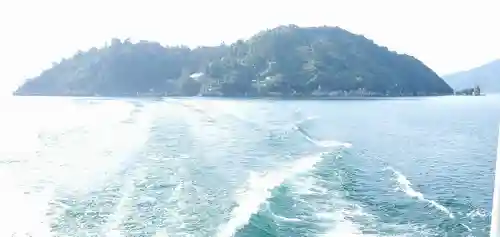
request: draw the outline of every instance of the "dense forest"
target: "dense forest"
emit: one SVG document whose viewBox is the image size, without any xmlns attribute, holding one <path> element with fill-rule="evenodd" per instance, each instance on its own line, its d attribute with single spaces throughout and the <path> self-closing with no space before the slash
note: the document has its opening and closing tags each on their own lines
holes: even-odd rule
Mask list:
<svg viewBox="0 0 500 237">
<path fill-rule="evenodd" d="M 142 41 L 135 43 L 125 40 L 114 39 L 102 48 L 93 48 L 85 52 L 79 52 L 69 59 L 64 59 L 43 72 L 37 77 L 29 79 L 13 93 L 17 95 L 62 95 L 85 96 L 161 96 L 165 95 L 180 96 L 306 96 L 403 96 L 452 94 L 453 90 L 433 71 L 417 59 L 411 56 L 393 52 L 360 35 L 356 35 L 337 27 L 309 27 L 305 28 L 289 25 L 263 31 L 246 40 L 239 40 L 233 44 L 191 49 L 187 47 L 165 47 L 156 42 Z"/>
</svg>

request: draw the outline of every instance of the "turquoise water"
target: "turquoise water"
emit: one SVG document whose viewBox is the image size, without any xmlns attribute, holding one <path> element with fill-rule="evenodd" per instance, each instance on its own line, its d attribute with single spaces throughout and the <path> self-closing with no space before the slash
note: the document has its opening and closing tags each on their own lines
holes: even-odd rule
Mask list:
<svg viewBox="0 0 500 237">
<path fill-rule="evenodd" d="M 382 100 L 308 101 L 185 99 L 101 99 L 29 97 L 0 99 L 3 110 L 0 126 L 0 173 L 2 194 L 0 198 L 0 236 L 157 236 L 212 236 L 216 237 L 281 236 L 488 236 L 497 134 L 500 117 L 500 96 L 479 97 L 439 97 Z"/>
</svg>

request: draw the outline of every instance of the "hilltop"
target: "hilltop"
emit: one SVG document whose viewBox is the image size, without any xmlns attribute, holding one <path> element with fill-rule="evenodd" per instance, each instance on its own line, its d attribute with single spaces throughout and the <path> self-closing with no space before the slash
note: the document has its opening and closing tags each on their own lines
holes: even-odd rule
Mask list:
<svg viewBox="0 0 500 237">
<path fill-rule="evenodd" d="M 163 46 L 156 42 L 142 41 L 133 43 L 128 40 L 113 39 L 111 43 L 101 48 L 93 48 L 85 52 L 79 52 L 69 59 L 64 59 L 34 78 L 29 79 L 13 93 L 17 95 L 120 96 L 151 95 L 214 96 L 401 96 L 450 94 L 454 92 L 436 73 L 414 57 L 393 52 L 360 35 L 356 35 L 337 27 L 300 27 L 289 25 L 259 32 L 248 40 L 239 40 L 232 44 L 213 47 L 200 47 L 196 48 Z"/>
</svg>

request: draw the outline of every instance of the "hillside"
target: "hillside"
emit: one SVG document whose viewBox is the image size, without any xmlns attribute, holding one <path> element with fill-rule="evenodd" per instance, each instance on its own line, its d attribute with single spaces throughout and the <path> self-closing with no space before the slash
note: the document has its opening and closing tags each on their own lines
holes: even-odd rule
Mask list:
<svg viewBox="0 0 500 237">
<path fill-rule="evenodd" d="M 452 93 L 452 89 L 434 72 L 414 57 L 398 54 L 376 44 L 362 36 L 356 35 L 337 27 L 314 27 L 302 28 L 292 25 L 263 31 L 244 41 L 240 40 L 230 45 L 190 49 L 186 47 L 164 47 L 158 43 L 145 41 L 134 43 L 113 39 L 109 45 L 101 48 L 93 48 L 86 52 L 79 52 L 70 59 L 65 59 L 46 70 L 39 76 L 28 80 L 13 93 L 17 95 L 83 95 L 90 96 L 175 95 L 191 96 L 196 95 L 235 96 L 366 96 L 436 95 Z"/>
<path fill-rule="evenodd" d="M 460 90 L 468 88 L 472 88 L 475 86 L 479 86 L 482 92 L 490 93 L 495 92 L 500 92 L 500 59 L 467 71 L 461 72 L 456 73 L 444 76 L 443 78 L 452 88 L 456 90 Z"/>
</svg>

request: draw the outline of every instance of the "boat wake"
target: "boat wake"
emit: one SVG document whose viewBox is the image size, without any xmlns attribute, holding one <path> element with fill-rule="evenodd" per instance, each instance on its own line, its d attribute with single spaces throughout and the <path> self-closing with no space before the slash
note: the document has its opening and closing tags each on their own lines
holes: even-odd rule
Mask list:
<svg viewBox="0 0 500 237">
<path fill-rule="evenodd" d="M 236 200 L 237 206 L 232 210 L 230 220 L 225 224 L 220 227 L 216 237 L 229 237 L 234 235 L 238 230 L 247 225 L 252 215 L 257 213 L 261 209 L 261 205 L 265 204 L 271 196 L 271 191 L 282 184 L 286 180 L 290 179 L 299 174 L 310 171 L 322 158 L 322 153 L 304 157 L 299 159 L 288 166 L 277 170 L 273 170 L 265 173 L 261 173 L 251 172 L 245 186 L 236 192 Z"/>
<path fill-rule="evenodd" d="M 5 227 L 0 232 L 9 237 L 13 233 L 46 236 L 62 235 L 72 236 L 93 234 L 110 237 L 133 235 L 174 236 L 214 236 L 219 237 L 242 236 L 396 236 L 434 236 L 438 228 L 457 229 L 455 233 L 476 233 L 477 228 L 465 221 L 481 221 L 489 219 L 487 211 L 476 208 L 463 213 L 449 202 L 439 203 L 415 188 L 406 176 L 381 159 L 369 159 L 358 149 L 346 151 L 354 145 L 348 142 L 319 138 L 308 125 L 319 125 L 318 117 L 297 115 L 293 118 L 274 113 L 277 117 L 243 115 L 237 108 L 230 113 L 214 105 L 208 109 L 197 104 L 180 101 L 176 111 L 151 106 L 141 107 L 112 103 L 113 112 L 107 103 L 93 104 L 86 113 L 97 112 L 106 115 L 101 121 L 79 116 L 74 124 L 56 124 L 37 133 L 40 146 L 34 156 L 40 159 L 24 159 L 14 163 L 10 158 L 0 161 L 0 166 L 20 167 L 26 164 L 25 174 L 38 170 L 51 171 L 17 182 L 0 185 L 9 195 L 0 196 Z M 429 211 L 436 216 L 436 226 L 421 225 L 420 219 L 428 218 Z M 19 176 L 17 170 L 7 174 L 0 171 L 1 180 L 11 180 Z M 396 189 L 392 200 L 384 196 L 393 185 Z M 423 211 L 417 215 L 400 216 L 409 210 Z M 159 118 L 158 111 L 165 111 L 165 120 Z M 24 189 L 25 183 L 31 186 L 29 196 Z M 373 180 L 382 182 L 382 186 L 373 185 Z M 35 185 L 43 186 L 42 191 L 36 191 Z M 404 209 L 409 202 L 412 209 Z M 259 105 L 259 114 L 264 111 Z"/>
<path fill-rule="evenodd" d="M 433 200 L 426 199 L 423 193 L 419 192 L 412 188 L 412 183 L 400 172 L 391 167 L 387 167 L 386 170 L 389 170 L 393 172 L 393 174 L 394 178 L 398 185 L 398 189 L 406 194 L 411 197 L 423 202 L 425 202 L 429 204 L 440 211 L 446 214 L 447 214 L 450 219 L 454 219 L 455 217 L 453 213 L 447 208 L 444 206 Z"/>
<path fill-rule="evenodd" d="M 332 147 L 343 147 L 348 148 L 352 147 L 352 144 L 351 143 L 335 141 L 336 140 L 317 140 L 312 137 L 306 130 L 299 126 L 299 124 L 294 125 L 294 129 L 298 131 L 303 135 L 305 139 L 314 144 L 320 147 L 325 147 L 323 148 Z"/>
</svg>

